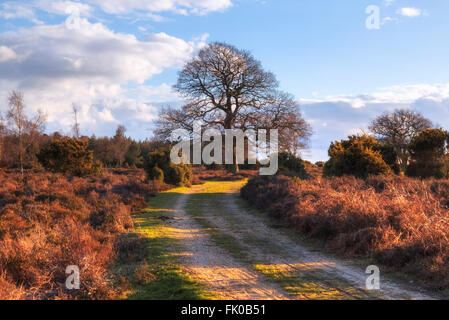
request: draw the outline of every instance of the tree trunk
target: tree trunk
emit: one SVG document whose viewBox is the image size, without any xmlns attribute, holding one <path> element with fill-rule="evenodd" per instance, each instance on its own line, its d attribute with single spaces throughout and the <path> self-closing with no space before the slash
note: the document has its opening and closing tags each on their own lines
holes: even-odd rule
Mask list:
<svg viewBox="0 0 449 320">
<path fill-rule="evenodd" d="M 237 173 L 239 172 L 239 168 L 236 149 L 236 143 L 234 143 L 234 138 L 233 141 L 233 164 L 229 165 L 226 165 L 226 169 L 228 172 Z M 233 129 L 232 120 L 226 120 L 225 123 L 225 129 L 227 130 L 231 130 Z"/>
<path fill-rule="evenodd" d="M 19 157 L 20 167 L 20 171 L 22 176 L 24 175 L 23 166 L 23 146 L 22 137 L 23 136 L 19 135 Z"/>
</svg>

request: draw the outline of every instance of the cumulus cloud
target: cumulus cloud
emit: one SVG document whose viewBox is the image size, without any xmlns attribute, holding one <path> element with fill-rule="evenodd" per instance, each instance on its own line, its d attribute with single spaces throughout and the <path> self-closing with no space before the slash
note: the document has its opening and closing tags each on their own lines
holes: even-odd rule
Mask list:
<svg viewBox="0 0 449 320">
<path fill-rule="evenodd" d="M 426 84 L 410 85 L 401 85 L 384 88 L 374 93 L 354 95 L 343 95 L 318 99 L 300 100 L 302 108 L 305 117 L 311 124 L 314 130 L 314 134 L 312 138 L 312 153 L 306 153 L 305 157 L 314 161 L 323 160 L 327 158 L 326 154 L 331 141 L 345 138 L 349 135 L 366 131 L 369 123 L 372 119 L 384 112 L 393 110 L 397 108 L 409 108 L 420 112 L 434 122 L 445 127 L 449 127 L 449 83 L 430 85 Z"/>
<path fill-rule="evenodd" d="M 403 16 L 410 17 L 417 17 L 421 15 L 422 13 L 422 11 L 420 9 L 412 7 L 406 7 L 398 9 L 397 13 Z"/>
<path fill-rule="evenodd" d="M 141 11 L 158 12 L 169 11 L 181 14 L 196 14 L 201 15 L 216 11 L 221 11 L 232 6 L 231 0 L 150 0 L 152 1 L 144 0 L 90 0 L 89 2 L 98 6 L 108 13 L 118 14 L 129 13 L 135 11 Z"/>
<path fill-rule="evenodd" d="M 305 99 L 300 102 L 305 103 L 313 103 L 332 102 L 337 103 L 339 102 L 346 103 L 354 108 L 361 108 L 366 106 L 369 104 L 409 104 L 419 99 L 424 99 L 436 101 L 441 101 L 449 99 L 449 84 L 436 84 L 432 85 L 426 84 L 419 84 L 415 85 L 400 85 L 383 88 L 376 92 L 367 94 L 347 95 L 332 96 L 319 99 Z"/>
<path fill-rule="evenodd" d="M 73 8 L 77 8 L 79 15 L 86 17 L 90 17 L 94 9 L 87 4 L 72 1 L 56 0 L 36 0 L 33 2 L 31 2 L 31 5 L 41 10 L 51 13 L 61 15 L 65 15 L 69 13 L 67 9 Z"/>
<path fill-rule="evenodd" d="M 7 19 L 25 19 L 31 21 L 36 24 L 43 24 L 43 22 L 38 19 L 33 8 L 29 3 L 11 2 L 5 2 L 0 5 L 0 18 Z"/>
<path fill-rule="evenodd" d="M 100 10 L 110 14 L 116 14 L 122 16 L 131 15 L 140 19 L 150 19 L 154 21 L 165 21 L 166 18 L 156 13 L 170 12 L 183 15 L 205 15 L 211 12 L 222 11 L 234 5 L 230 0 L 125 0 L 88 0 L 83 3 L 77 1 L 63 0 L 32 0 L 28 1 L 6 1 L 0 5 L 0 18 L 7 19 L 26 19 L 36 24 L 45 24 L 36 17 L 40 11 L 58 15 L 76 14 L 82 17 L 95 17 L 94 10 Z M 75 8 L 76 12 L 72 9 Z"/>
<path fill-rule="evenodd" d="M 0 63 L 4 63 L 17 58 L 17 54 L 11 49 L 5 46 L 0 46 Z"/>
<path fill-rule="evenodd" d="M 0 65 L 0 101 L 4 101 L 11 89 L 19 89 L 25 93 L 26 101 L 30 109 L 42 109 L 48 112 L 51 129 L 66 128 L 71 121 L 71 106 L 73 102 L 81 107 L 80 120 L 91 133 L 112 123 L 121 122 L 132 119 L 144 122 L 154 119 L 157 114 L 157 105 L 163 98 L 176 100 L 177 96 L 171 92 L 169 86 L 164 84 L 158 87 L 148 87 L 143 84 L 146 80 L 168 68 L 178 68 L 199 49 L 205 45 L 203 37 L 199 40 L 187 41 L 162 33 L 152 34 L 141 40 L 130 34 L 117 33 L 98 23 L 93 24 L 83 19 L 78 30 L 70 30 L 64 24 L 49 26 L 37 26 L 0 34 L 0 60 L 9 61 Z"/>
</svg>

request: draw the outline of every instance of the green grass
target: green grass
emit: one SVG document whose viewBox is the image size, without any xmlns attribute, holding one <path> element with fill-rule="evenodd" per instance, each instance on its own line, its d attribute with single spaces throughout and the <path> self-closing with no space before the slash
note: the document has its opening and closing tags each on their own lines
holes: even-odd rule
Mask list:
<svg viewBox="0 0 449 320">
<path fill-rule="evenodd" d="M 131 283 L 131 288 L 125 292 L 123 298 L 137 300 L 185 300 L 214 299 L 201 285 L 184 273 L 178 259 L 179 255 L 183 254 L 183 249 L 180 245 L 179 240 L 173 234 L 173 229 L 170 225 L 169 221 L 174 218 L 174 213 L 173 206 L 182 189 L 160 194 L 151 200 L 148 208 L 141 213 L 133 217 L 135 228 L 135 234 L 125 235 L 128 237 L 137 237 L 141 240 L 146 252 L 146 258 L 141 261 L 131 261 L 125 262 L 121 261 L 116 268 L 118 270 L 118 274 L 124 276 Z M 138 281 L 134 275 L 135 269 L 145 263 L 148 265 L 148 272 L 155 277 L 153 280 L 146 282 Z"/>
</svg>

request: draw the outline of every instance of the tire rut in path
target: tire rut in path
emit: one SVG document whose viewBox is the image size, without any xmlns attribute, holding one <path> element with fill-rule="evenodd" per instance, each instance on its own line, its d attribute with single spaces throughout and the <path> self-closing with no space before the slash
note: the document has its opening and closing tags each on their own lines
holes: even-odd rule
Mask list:
<svg viewBox="0 0 449 320">
<path fill-rule="evenodd" d="M 291 298 L 282 288 L 265 280 L 263 276 L 242 263 L 235 261 L 228 252 L 215 245 L 213 241 L 209 236 L 206 230 L 199 227 L 194 218 L 187 214 L 184 208 L 190 193 L 180 195 L 175 206 L 176 214 L 171 226 L 180 231 L 181 236 L 179 238 L 185 250 L 184 254 L 180 256 L 181 263 L 184 271 L 197 281 L 205 286 L 217 299 L 230 300 L 287 300 Z M 194 189 L 190 192 L 198 191 L 198 189 Z"/>
</svg>

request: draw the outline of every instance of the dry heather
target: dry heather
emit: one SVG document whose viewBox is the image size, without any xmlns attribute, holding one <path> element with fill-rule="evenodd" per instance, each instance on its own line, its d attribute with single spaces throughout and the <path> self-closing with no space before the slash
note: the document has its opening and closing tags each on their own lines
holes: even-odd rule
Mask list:
<svg viewBox="0 0 449 320">
<path fill-rule="evenodd" d="M 369 257 L 382 264 L 389 269 L 412 275 L 434 289 L 449 289 L 449 180 L 422 180 L 400 177 L 374 177 L 363 180 L 350 177 L 335 178 L 329 179 L 319 178 L 303 181 L 281 177 L 258 177 L 251 180 L 242 190 L 242 196 L 252 204 L 266 211 L 272 216 L 286 221 L 302 234 L 314 239 L 322 240 L 328 249 L 348 257 Z"/>
<path fill-rule="evenodd" d="M 137 170 L 111 170 L 99 177 L 69 178 L 59 174 L 43 173 L 27 173 L 23 179 L 17 173 L 0 171 L 0 299 L 107 299 L 117 297 L 118 292 L 114 287 L 108 270 L 116 255 L 115 239 L 117 235 L 133 227 L 131 213 L 139 210 L 146 205 L 146 196 L 155 191 L 153 184 L 146 184 L 144 172 Z M 78 265 L 81 273 L 81 289 L 74 291 L 67 291 L 65 287 L 66 276 L 65 271 L 68 265 Z"/>
</svg>

